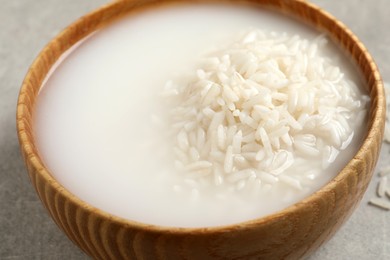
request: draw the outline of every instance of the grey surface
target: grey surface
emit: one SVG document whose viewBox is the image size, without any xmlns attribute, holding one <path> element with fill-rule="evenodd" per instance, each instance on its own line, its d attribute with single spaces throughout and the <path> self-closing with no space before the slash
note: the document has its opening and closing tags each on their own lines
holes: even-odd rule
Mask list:
<svg viewBox="0 0 390 260">
<path fill-rule="evenodd" d="M 108 1 L 104 0 L 0 0 L 0 259 L 86 259 L 87 257 L 75 246 L 68 239 L 56 226 L 42 206 L 29 181 L 20 156 L 15 126 L 15 110 L 18 91 L 27 69 L 44 45 L 63 28 L 78 17 Z M 348 221 L 331 240 L 320 248 L 310 259 L 368 259 L 390 259 L 390 213 L 368 206 L 366 201 L 374 196 L 377 178 L 374 178 L 360 206 Z M 390 34 L 387 29 L 390 24 L 389 0 L 370 1 L 366 0 L 312 0 L 327 10 L 349 26 L 354 31 L 367 47 L 380 67 L 384 80 L 390 81 Z M 383 149 L 379 166 L 388 163 L 389 148 L 387 144 Z"/>
</svg>

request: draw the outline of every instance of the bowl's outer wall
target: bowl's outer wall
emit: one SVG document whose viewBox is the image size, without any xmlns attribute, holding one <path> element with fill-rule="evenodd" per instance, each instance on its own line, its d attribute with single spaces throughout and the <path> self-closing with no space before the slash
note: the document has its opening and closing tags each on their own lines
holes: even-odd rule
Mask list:
<svg viewBox="0 0 390 260">
<path fill-rule="evenodd" d="M 40 198 L 54 220 L 70 239 L 89 255 L 97 259 L 268 259 L 297 259 L 309 254 L 332 236 L 351 214 L 361 199 L 372 176 L 382 142 L 385 114 L 385 100 L 383 86 L 377 67 L 365 48 L 353 34 L 341 23 L 318 8 L 302 0 L 288 0 L 216 1 L 224 2 L 257 3 L 290 14 L 326 32 L 338 42 L 357 63 L 367 85 L 371 100 L 367 137 L 357 155 L 333 181 L 310 197 L 295 205 L 273 215 L 257 220 L 231 226 L 199 229 L 155 227 L 133 222 L 112 216 L 85 203 L 70 193 L 56 182 L 44 166 L 34 143 L 32 124 L 32 116 L 36 97 L 44 79 L 51 67 L 65 50 L 90 33 L 120 16 L 159 3 L 176 1 L 154 1 L 116 1 L 82 18 L 70 26 L 46 46 L 32 65 L 21 88 L 17 110 L 17 122 L 19 141 L 31 180 Z M 187 2 L 211 2 L 203 0 Z"/>
</svg>

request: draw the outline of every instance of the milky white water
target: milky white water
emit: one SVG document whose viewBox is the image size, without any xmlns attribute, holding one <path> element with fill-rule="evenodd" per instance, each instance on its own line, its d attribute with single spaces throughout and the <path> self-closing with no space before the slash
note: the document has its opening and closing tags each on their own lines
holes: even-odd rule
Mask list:
<svg viewBox="0 0 390 260">
<path fill-rule="evenodd" d="M 269 214 L 289 206 L 312 193 L 332 179 L 335 175 L 355 153 L 365 129 L 360 125 L 350 148 L 343 152 L 326 173 L 316 179 L 300 192 L 293 192 L 281 196 L 276 192 L 253 197 L 232 193 L 217 197 L 212 188 L 207 192 L 196 194 L 190 190 L 177 193 L 173 187 L 182 180 L 172 167 L 173 155 L 169 152 L 172 144 L 161 129 L 155 127 L 158 115 L 163 111 L 160 94 L 166 81 L 174 78 L 195 68 L 196 62 L 206 51 L 229 40 L 238 33 L 251 27 L 300 34 L 303 38 L 313 39 L 318 33 L 292 20 L 269 11 L 251 7 L 242 7 L 223 5 L 179 5 L 144 12 L 123 18 L 95 33 L 72 50 L 56 67 L 39 94 L 35 116 L 35 136 L 40 154 L 53 175 L 63 186 L 80 198 L 96 207 L 121 217 L 145 223 L 168 226 L 197 227 L 224 225 L 252 219 Z M 359 79 L 351 64 L 342 62 L 342 66 L 349 76 L 359 83 Z M 343 61 L 343 56 L 335 49 L 328 49 Z"/>
</svg>

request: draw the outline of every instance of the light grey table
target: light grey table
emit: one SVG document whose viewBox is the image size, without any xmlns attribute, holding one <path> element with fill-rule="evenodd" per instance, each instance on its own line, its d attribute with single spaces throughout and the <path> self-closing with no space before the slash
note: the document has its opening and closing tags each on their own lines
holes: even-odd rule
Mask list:
<svg viewBox="0 0 390 260">
<path fill-rule="evenodd" d="M 77 247 L 70 242 L 49 217 L 32 188 L 19 153 L 15 124 L 15 110 L 18 91 L 27 69 L 44 45 L 62 29 L 77 18 L 109 1 L 107 0 L 0 0 L 0 259 L 84 259 L 88 258 Z M 367 201 L 374 196 L 377 178 L 374 178 L 360 206 L 348 221 L 331 240 L 320 248 L 310 259 L 333 259 L 368 259 L 390 259 L 390 213 L 367 205 Z M 384 79 L 390 82 L 390 34 L 387 29 L 390 24 L 390 0 L 380 0 L 372 1 L 364 0 L 312 0 L 337 17 L 352 29 L 368 48 L 379 66 Z M 383 149 L 379 166 L 388 163 L 389 147 L 387 144 Z"/>
</svg>

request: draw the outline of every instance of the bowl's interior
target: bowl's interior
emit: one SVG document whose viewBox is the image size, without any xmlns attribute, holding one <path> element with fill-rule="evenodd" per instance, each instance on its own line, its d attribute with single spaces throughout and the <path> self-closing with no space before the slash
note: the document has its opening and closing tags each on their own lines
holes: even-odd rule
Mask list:
<svg viewBox="0 0 390 260">
<path fill-rule="evenodd" d="M 327 33 L 346 53 L 357 65 L 362 74 L 371 99 L 367 134 L 357 154 L 333 180 L 313 195 L 286 209 L 266 217 L 236 225 L 208 228 L 171 228 L 148 225 L 117 217 L 95 208 L 76 197 L 55 180 L 45 166 L 36 147 L 32 125 L 35 101 L 42 83 L 53 65 L 64 52 L 80 40 L 96 30 L 125 14 L 158 5 L 157 1 L 116 1 L 82 18 L 66 29 L 45 47 L 31 67 L 26 77 L 19 95 L 17 114 L 17 126 L 21 149 L 27 165 L 32 182 L 43 202 L 59 226 L 63 228 L 70 238 L 91 255 L 95 255 L 93 246 L 89 245 L 80 225 L 85 221 L 89 223 L 86 232 L 91 235 L 89 228 L 93 229 L 96 223 L 106 223 L 101 232 L 92 236 L 110 236 L 119 230 L 136 230 L 148 234 L 172 234 L 180 236 L 190 235 L 194 237 L 223 234 L 233 230 L 242 236 L 253 234 L 259 235 L 254 230 L 271 237 L 274 230 L 286 230 L 287 237 L 300 236 L 299 240 L 283 246 L 285 250 L 283 254 L 292 249 L 298 249 L 295 255 L 302 255 L 316 247 L 331 235 L 351 213 L 363 195 L 371 178 L 373 169 L 377 160 L 383 133 L 385 110 L 385 101 L 382 83 L 378 70 L 369 53 L 353 33 L 333 17 L 322 10 L 304 1 L 254 1 L 247 2 L 262 5 L 293 16 Z M 229 253 L 229 243 L 218 249 Z M 279 243 L 271 240 L 263 243 L 268 246 Z M 175 3 L 178 1 L 165 1 L 169 3 Z M 104 239 L 100 238 L 100 244 Z"/>
</svg>

